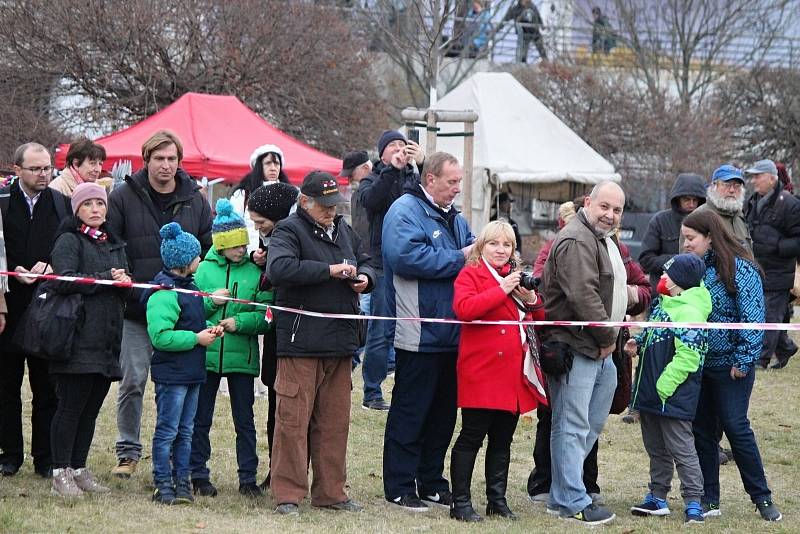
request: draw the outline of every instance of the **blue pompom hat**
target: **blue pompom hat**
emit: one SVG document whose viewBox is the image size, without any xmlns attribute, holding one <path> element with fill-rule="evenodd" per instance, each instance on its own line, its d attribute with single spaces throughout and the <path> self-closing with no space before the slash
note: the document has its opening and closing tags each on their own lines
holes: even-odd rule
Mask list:
<svg viewBox="0 0 800 534">
<path fill-rule="evenodd" d="M 189 233 L 183 231 L 180 225 L 175 222 L 171 222 L 160 228 L 160 234 L 162 238 L 160 249 L 162 260 L 167 269 L 183 268 L 189 265 L 200 255 L 201 247 L 199 242 L 196 237 Z"/>
<path fill-rule="evenodd" d="M 228 199 L 219 199 L 216 204 L 216 214 L 212 226 L 212 241 L 215 247 L 218 251 L 228 248 L 232 248 L 249 244 L 249 239 L 244 220 L 235 212 L 231 203 Z"/>
</svg>

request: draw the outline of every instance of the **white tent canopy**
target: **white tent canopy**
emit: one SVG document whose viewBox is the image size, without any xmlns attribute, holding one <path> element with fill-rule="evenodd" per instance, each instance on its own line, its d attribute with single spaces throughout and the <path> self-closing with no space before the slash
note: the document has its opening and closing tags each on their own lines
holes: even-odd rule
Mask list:
<svg viewBox="0 0 800 534">
<path fill-rule="evenodd" d="M 491 188 L 488 178 L 499 185 L 506 182 L 529 183 L 549 183 L 567 181 L 586 184 L 595 184 L 605 180 L 621 180 L 612 165 L 592 148 L 526 89 L 510 73 L 477 73 L 442 98 L 433 108 L 440 110 L 475 110 L 480 117 L 475 126 L 474 170 L 473 178 L 473 221 L 477 230 L 488 221 Z M 437 149 L 452 153 L 463 162 L 463 137 L 440 137 L 437 141 Z M 439 123 L 440 133 L 463 132 L 463 123 Z"/>
</svg>

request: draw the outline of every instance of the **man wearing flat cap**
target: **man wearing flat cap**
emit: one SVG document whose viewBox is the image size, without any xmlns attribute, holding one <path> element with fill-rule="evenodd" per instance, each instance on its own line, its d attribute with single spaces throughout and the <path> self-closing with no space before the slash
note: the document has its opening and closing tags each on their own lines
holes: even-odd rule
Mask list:
<svg viewBox="0 0 800 534">
<path fill-rule="evenodd" d="M 767 322 L 778 323 L 787 321 L 791 298 L 790 291 L 794 284 L 795 265 L 800 254 L 800 201 L 790 193 L 784 190 L 775 163 L 771 160 L 766 159 L 758 161 L 744 171 L 755 190 L 746 205 L 745 216 L 753 241 L 753 253 L 765 273 L 764 291 Z M 771 368 L 778 369 L 785 367 L 790 357 L 796 353 L 798 348 L 788 335 L 787 331 L 765 331 L 760 361 L 756 364 L 767 369 L 774 354 L 777 361 Z"/>
<path fill-rule="evenodd" d="M 298 515 L 298 506 L 308 492 L 308 468 L 309 456 L 314 479 L 311 489 L 311 505 L 342 511 L 360 511 L 361 507 L 350 499 L 345 491 L 346 477 L 346 453 L 350 416 L 351 356 L 359 346 L 357 320 L 310 316 L 282 311 L 275 311 L 278 365 L 274 388 L 277 395 L 276 423 L 271 462 L 271 489 L 280 514 Z M 276 225 L 269 243 L 266 274 L 274 288 L 275 305 L 327 314 L 358 314 L 358 295 L 372 290 L 375 278 L 366 254 L 358 254 L 359 238 L 337 212 L 337 205 L 347 202 L 338 190 L 336 178 L 327 172 L 315 171 L 306 176 L 300 189 L 297 210 Z"/>
</svg>

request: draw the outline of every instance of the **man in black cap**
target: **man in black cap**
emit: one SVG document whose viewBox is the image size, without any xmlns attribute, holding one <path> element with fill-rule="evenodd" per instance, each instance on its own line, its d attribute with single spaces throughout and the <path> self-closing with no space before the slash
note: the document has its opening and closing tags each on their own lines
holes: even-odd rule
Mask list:
<svg viewBox="0 0 800 534">
<path fill-rule="evenodd" d="M 516 249 L 521 256 L 522 243 L 518 228 L 518 224 L 511 218 L 511 213 L 512 205 L 515 200 L 509 193 L 503 192 L 496 197 L 495 212 L 490 219 L 493 221 L 499 219 L 507 221 L 512 227 L 516 241 Z"/>
<path fill-rule="evenodd" d="M 370 264 L 375 270 L 377 274 L 376 286 L 371 295 L 370 314 L 377 316 L 387 316 L 387 312 L 383 271 L 382 240 L 383 220 L 391 204 L 402 195 L 406 187 L 413 187 L 419 184 L 419 177 L 426 155 L 418 144 L 405 138 L 399 131 L 389 130 L 383 132 L 378 141 L 379 160 L 375 162 L 372 172 L 360 182 L 357 202 L 366 210 L 369 223 L 369 246 Z M 389 406 L 383 398 L 381 385 L 387 374 L 388 368 L 390 345 L 386 332 L 386 321 L 372 321 L 368 327 L 363 371 L 364 391 L 363 408 L 388 411 Z"/>
<path fill-rule="evenodd" d="M 308 492 L 308 469 L 309 455 L 314 478 L 311 488 L 311 504 L 315 506 L 345 511 L 360 511 L 361 507 L 349 499 L 345 491 L 346 477 L 346 453 L 350 414 L 351 358 L 359 344 L 356 321 L 303 315 L 279 311 L 275 315 L 278 360 L 275 387 L 278 405 L 271 463 L 271 489 L 280 514 L 298 515 L 298 506 Z M 337 205 L 347 202 L 338 189 L 336 177 L 321 171 L 315 171 L 306 176 L 301 187 L 296 212 L 277 224 L 271 236 L 267 258 L 267 276 L 274 287 L 275 305 L 329 314 L 358 314 L 358 294 L 371 291 L 376 277 L 365 254 L 358 254 L 359 238 L 337 212 Z"/>
<path fill-rule="evenodd" d="M 773 161 L 768 159 L 757 162 L 743 172 L 749 178 L 754 190 L 745 207 L 745 216 L 752 239 L 754 256 L 764 271 L 764 290 L 766 321 L 772 323 L 786 322 L 792 298 L 790 292 L 794 284 L 795 267 L 800 251 L 800 200 L 785 190 L 777 175 L 777 167 Z M 771 368 L 778 369 L 785 367 L 798 348 L 788 335 L 787 331 L 765 331 L 760 360 L 756 365 L 767 369 L 774 353 L 777 361 Z"/>
<path fill-rule="evenodd" d="M 338 176 L 347 178 L 351 189 L 350 210 L 350 223 L 352 228 L 359 236 L 362 240 L 362 249 L 368 252 L 368 247 L 369 243 L 368 239 L 369 223 L 366 211 L 359 203 L 358 194 L 361 180 L 371 173 L 373 165 L 368 156 L 367 151 L 353 151 L 346 154 L 343 160 L 342 169 Z"/>
</svg>

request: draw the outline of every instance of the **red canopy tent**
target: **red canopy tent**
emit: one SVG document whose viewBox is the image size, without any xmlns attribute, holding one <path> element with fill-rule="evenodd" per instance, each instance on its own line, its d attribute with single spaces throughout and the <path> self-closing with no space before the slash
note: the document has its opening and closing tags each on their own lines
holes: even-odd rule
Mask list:
<svg viewBox="0 0 800 534">
<path fill-rule="evenodd" d="M 134 169 L 142 169 L 141 145 L 154 132 L 161 129 L 167 129 L 177 134 L 183 145 L 183 157 L 182 168 L 195 177 L 224 178 L 227 183 L 236 184 L 250 170 L 249 163 L 250 154 L 258 145 L 273 144 L 281 148 L 285 158 L 284 170 L 292 183 L 299 185 L 308 172 L 318 169 L 326 171 L 336 176 L 341 169 L 341 161 L 316 150 L 288 135 L 266 122 L 234 96 L 187 93 L 169 106 L 129 128 L 98 139 L 97 143 L 105 147 L 107 154 L 104 169 L 109 171 L 117 160 L 131 160 Z M 63 169 L 69 144 L 60 145 L 56 158 L 56 164 Z"/>
</svg>

